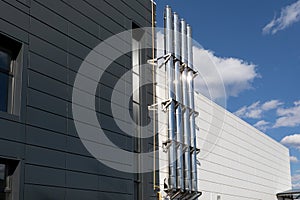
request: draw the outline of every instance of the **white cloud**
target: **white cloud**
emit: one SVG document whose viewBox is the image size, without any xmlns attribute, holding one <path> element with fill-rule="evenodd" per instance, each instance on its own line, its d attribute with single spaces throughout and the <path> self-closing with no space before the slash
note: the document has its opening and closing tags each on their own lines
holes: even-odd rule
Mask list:
<svg viewBox="0 0 300 200">
<path fill-rule="evenodd" d="M 264 112 L 272 110 L 277 108 L 282 105 L 284 104 L 278 100 L 271 100 L 261 104 L 261 102 L 259 101 L 255 102 L 249 106 L 244 106 L 235 112 L 234 114 L 239 117 L 244 118 L 261 119 L 264 113 Z M 257 122 L 257 126 L 262 125 L 262 121 Z M 267 124 L 263 124 L 263 125 L 266 129 L 265 125 Z"/>
<path fill-rule="evenodd" d="M 200 77 L 197 78 L 195 82 L 197 88 L 199 92 L 214 99 L 225 98 L 231 96 L 238 96 L 242 91 L 247 90 L 252 88 L 252 83 L 254 79 L 259 77 L 256 71 L 256 65 L 247 62 L 237 58 L 228 58 L 220 57 L 216 56 L 214 52 L 196 47 L 194 47 L 194 65 L 198 67 Z"/>
<path fill-rule="evenodd" d="M 289 147 L 293 147 L 299 149 L 300 149 L 300 134 L 295 134 L 293 135 L 285 136 L 281 141 L 281 143 Z"/>
<path fill-rule="evenodd" d="M 268 33 L 274 34 L 281 30 L 285 29 L 286 28 L 299 21 L 300 21 L 300 0 L 298 0 L 298 1 L 294 3 L 283 8 L 282 8 L 280 16 L 277 18 L 275 18 L 270 22 L 263 28 L 263 33 L 266 34 L 270 34 Z"/>
<path fill-rule="evenodd" d="M 297 175 L 293 175 L 292 178 L 292 182 L 296 182 L 300 181 L 300 174 L 295 174 Z"/>
<path fill-rule="evenodd" d="M 294 189 L 299 189 L 300 187 L 300 183 L 293 183 L 292 186 Z"/>
<path fill-rule="evenodd" d="M 294 102 L 295 107 L 296 106 L 299 106 L 300 105 L 300 101 L 298 101 Z"/>
<path fill-rule="evenodd" d="M 198 47 L 194 47 L 193 49 L 194 53 L 194 64 L 195 70 L 199 71 L 199 76 L 195 80 L 195 90 L 208 97 L 212 99 L 212 100 L 225 99 L 231 96 L 237 96 L 243 91 L 252 88 L 252 82 L 254 79 L 260 77 L 256 71 L 256 65 L 247 62 L 237 58 L 225 58 L 216 56 L 214 52 Z M 160 56 L 164 55 L 163 49 L 164 45 L 163 39 L 164 37 L 162 32 L 157 32 L 157 55 Z"/>
<path fill-rule="evenodd" d="M 295 174 L 293 175 L 292 176 L 292 186 L 295 190 L 295 188 L 300 188 L 300 174 Z"/>
<path fill-rule="evenodd" d="M 294 106 L 290 108 L 280 108 L 277 110 L 277 114 L 279 117 L 276 121 L 274 128 L 283 127 L 295 127 L 300 125 L 300 102 L 298 101 L 296 102 L 294 102 Z"/>
<path fill-rule="evenodd" d="M 271 123 L 264 121 L 266 120 L 262 120 L 260 121 L 259 121 L 255 124 L 253 126 L 262 131 L 266 131 L 269 127 L 269 124 Z"/>
<path fill-rule="evenodd" d="M 293 156 L 290 156 L 290 162 L 295 163 L 297 163 L 299 161 L 297 157 Z"/>
<path fill-rule="evenodd" d="M 266 102 L 262 105 L 262 109 L 267 111 L 270 110 L 274 109 L 284 104 L 278 100 L 272 100 L 267 102 Z"/>
</svg>

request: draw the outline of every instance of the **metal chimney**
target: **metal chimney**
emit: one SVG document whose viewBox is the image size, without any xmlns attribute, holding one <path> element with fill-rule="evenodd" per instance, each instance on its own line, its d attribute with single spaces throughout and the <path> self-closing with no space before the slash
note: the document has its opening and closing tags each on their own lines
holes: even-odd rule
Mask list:
<svg viewBox="0 0 300 200">
<path fill-rule="evenodd" d="M 169 188 L 172 189 L 176 188 L 176 156 L 175 133 L 175 103 L 173 100 L 175 99 L 174 90 L 174 63 L 173 59 L 169 59 L 166 64 L 167 75 L 168 81 L 168 97 L 171 101 L 169 106 L 168 109 L 168 135 L 170 143 L 169 154 Z M 173 55 L 173 18 L 171 9 L 168 5 L 166 8 L 165 15 L 165 46 L 166 48 L 164 53 Z"/>
<path fill-rule="evenodd" d="M 183 161 L 183 130 L 182 123 L 183 125 L 182 118 L 182 100 L 181 73 L 180 69 L 181 65 L 180 63 L 181 53 L 181 44 L 180 25 L 180 21 L 178 16 L 175 12 L 174 15 L 174 41 L 175 53 L 175 57 L 177 61 L 175 63 L 175 82 L 176 100 L 179 104 L 176 110 L 176 136 L 178 145 L 177 152 L 177 188 L 183 190 L 184 188 L 184 180 Z"/>
<path fill-rule="evenodd" d="M 188 77 L 189 93 L 190 107 L 192 111 L 190 120 L 191 132 L 191 139 L 193 144 L 192 159 L 192 186 L 192 191 L 196 191 L 198 190 L 197 181 L 197 149 L 196 140 L 195 119 L 195 113 L 194 94 L 194 85 L 193 56 L 192 34 L 192 27 L 188 25 L 187 29 L 188 57 L 188 65 L 191 69 L 188 73 Z"/>
<path fill-rule="evenodd" d="M 189 103 L 188 88 L 187 79 L 188 71 L 187 67 L 185 67 L 183 72 L 182 73 L 182 81 L 183 99 L 183 103 L 185 107 L 183 119 L 184 123 L 184 142 L 186 146 L 185 148 L 184 159 L 184 172 L 185 186 L 185 190 L 191 191 L 191 162 L 190 151 L 191 141 L 189 115 L 190 117 Z M 182 35 L 181 39 L 182 49 L 182 56 L 181 60 L 186 66 L 188 61 L 187 40 L 187 27 L 186 23 L 182 18 L 181 23 L 181 29 Z"/>
</svg>

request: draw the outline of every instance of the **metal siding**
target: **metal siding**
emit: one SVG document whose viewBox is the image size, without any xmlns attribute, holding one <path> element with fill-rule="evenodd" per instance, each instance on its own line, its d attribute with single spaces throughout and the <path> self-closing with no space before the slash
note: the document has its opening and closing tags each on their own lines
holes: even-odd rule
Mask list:
<svg viewBox="0 0 300 200">
<path fill-rule="evenodd" d="M 0 32 L 23 42 L 24 46 L 24 74 L 23 85 L 25 89 L 22 104 L 22 116 L 18 117 L 1 116 L 0 123 L 1 131 L 0 148 L 1 156 L 22 159 L 24 166 L 24 179 L 21 183 L 22 193 L 25 199 L 35 200 L 46 199 L 66 200 L 71 199 L 116 199 L 133 200 L 133 175 L 116 171 L 100 163 L 89 154 L 78 137 L 72 120 L 71 101 L 72 86 L 80 64 L 89 52 L 93 48 L 102 40 L 116 33 L 130 28 L 132 18 L 141 26 L 149 26 L 151 21 L 150 4 L 144 5 L 138 2 L 128 2 L 121 1 L 111 2 L 88 0 L 78 2 L 54 0 L 28 0 L 8 1 L 0 0 Z M 109 96 L 112 86 L 124 72 L 131 68 L 131 55 L 129 54 L 120 58 L 111 65 L 110 72 L 102 79 L 97 96 L 98 105 L 97 110 L 111 140 L 121 148 L 132 151 L 133 145 L 132 139 L 120 131 L 117 127 L 106 125 L 112 121 L 111 112 L 103 107 L 109 105 Z M 125 113 L 124 100 L 131 91 L 131 80 L 128 81 L 119 93 L 123 97 L 112 103 L 118 105 L 121 113 Z M 144 193 L 146 199 L 154 197 L 150 183 L 152 179 L 150 175 L 146 175 L 144 181 L 147 188 Z M 152 98 L 149 94 L 143 96 L 145 104 L 150 104 Z M 27 60 L 29 61 L 27 69 Z"/>
</svg>

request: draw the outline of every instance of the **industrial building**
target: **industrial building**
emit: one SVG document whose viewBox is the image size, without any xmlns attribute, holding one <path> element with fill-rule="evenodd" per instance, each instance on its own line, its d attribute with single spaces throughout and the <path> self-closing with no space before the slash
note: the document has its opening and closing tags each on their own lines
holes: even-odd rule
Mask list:
<svg viewBox="0 0 300 200">
<path fill-rule="evenodd" d="M 156 56 L 155 43 L 155 20 L 164 20 L 155 18 L 155 2 L 148 0 L 11 0 L 0 0 L 0 181 L 0 200 L 41 200 L 45 199 L 66 200 L 113 200 L 171 199 L 186 200 L 198 199 L 209 200 L 274 200 L 278 198 L 291 199 L 292 192 L 283 193 L 291 188 L 289 150 L 200 94 L 194 92 L 194 80 L 198 75 L 193 65 L 192 36 L 192 28 L 167 6 L 165 13 L 165 54 L 161 57 Z M 100 127 L 109 143 L 103 140 L 96 134 Z M 90 113 L 96 117 L 97 125 L 92 123 Z M 123 153 L 130 152 L 124 156 L 113 156 L 119 151 Z M 111 53 L 116 51 L 117 57 L 113 59 Z M 106 43 L 104 50 L 100 48 L 102 43 Z M 106 68 L 104 62 L 110 63 Z M 128 131 L 122 130 L 121 125 Z"/>
</svg>

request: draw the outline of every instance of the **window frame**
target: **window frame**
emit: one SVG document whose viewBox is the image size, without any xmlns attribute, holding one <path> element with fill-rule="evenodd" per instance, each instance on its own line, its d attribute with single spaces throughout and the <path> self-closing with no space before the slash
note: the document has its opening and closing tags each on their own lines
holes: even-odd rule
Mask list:
<svg viewBox="0 0 300 200">
<path fill-rule="evenodd" d="M 21 160 L 19 160 L 7 158 L 0 157 L 0 164 L 5 166 L 4 173 L 5 180 L 4 191 L 3 191 L 5 198 L 4 200 L 19 200 L 20 198 L 20 186 L 21 172 L 22 164 Z"/>
<path fill-rule="evenodd" d="M 10 59 L 8 70 L 2 69 L 1 68 L 0 73 L 4 74 L 8 76 L 7 85 L 7 94 L 5 95 L 6 101 L 6 110 L 0 110 L 0 117 L 7 117 L 9 116 L 14 118 L 20 116 L 21 114 L 22 81 L 23 69 L 23 44 L 20 42 L 0 33 L 0 51 L 9 55 Z"/>
<path fill-rule="evenodd" d="M 6 183 L 7 173 L 6 164 L 0 163 L 0 166 L 3 166 L 4 167 L 3 172 L 3 188 L 0 188 L 0 193 L 5 196 L 5 191 Z"/>
</svg>

